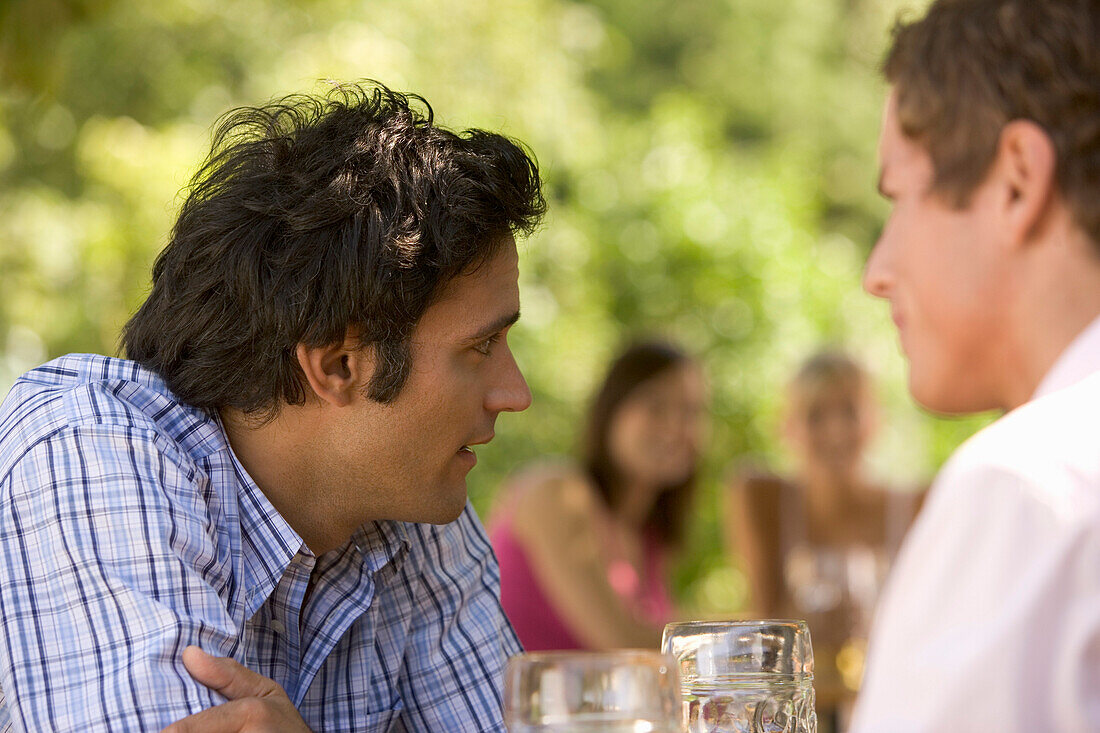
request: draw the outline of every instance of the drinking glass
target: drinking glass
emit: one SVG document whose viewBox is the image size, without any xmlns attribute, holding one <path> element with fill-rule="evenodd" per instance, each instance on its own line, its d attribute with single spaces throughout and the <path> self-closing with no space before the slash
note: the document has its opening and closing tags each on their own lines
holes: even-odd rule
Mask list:
<svg viewBox="0 0 1100 733">
<path fill-rule="evenodd" d="M 680 687 L 675 660 L 656 651 L 627 650 L 610 652 L 545 652 L 520 654 L 510 658 L 506 666 L 504 692 L 504 713 L 506 729 L 513 733 L 682 733 L 680 718 Z"/>
<path fill-rule="evenodd" d="M 816 733 L 817 729 L 813 683 L 814 662 L 809 631 L 805 622 L 793 620 L 675 622 L 665 627 L 661 649 L 676 659 L 681 679 L 683 724 L 689 733 Z"/>
</svg>

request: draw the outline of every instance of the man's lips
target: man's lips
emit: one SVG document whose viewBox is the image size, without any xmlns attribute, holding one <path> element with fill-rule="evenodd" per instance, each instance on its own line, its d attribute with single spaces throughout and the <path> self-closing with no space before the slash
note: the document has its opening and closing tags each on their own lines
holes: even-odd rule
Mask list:
<svg viewBox="0 0 1100 733">
<path fill-rule="evenodd" d="M 473 467 L 477 462 L 477 456 L 475 452 L 465 445 L 456 452 L 455 456 L 459 461 L 468 463 L 468 469 Z"/>
<path fill-rule="evenodd" d="M 495 436 L 495 432 L 490 432 L 487 436 L 476 439 L 469 442 L 462 447 L 464 448 L 469 448 L 470 446 L 488 444 Z"/>
<path fill-rule="evenodd" d="M 472 450 L 471 446 L 486 444 L 492 440 L 495 434 L 493 431 L 489 433 L 477 438 L 462 446 L 456 452 L 456 456 L 464 462 L 468 463 L 467 471 L 477 464 L 477 454 Z"/>
<path fill-rule="evenodd" d="M 902 314 L 896 310 L 891 310 L 891 316 L 896 328 L 898 344 L 903 353 L 907 355 L 910 354 L 906 348 L 906 333 L 905 328 L 906 324 L 906 320 Z"/>
</svg>

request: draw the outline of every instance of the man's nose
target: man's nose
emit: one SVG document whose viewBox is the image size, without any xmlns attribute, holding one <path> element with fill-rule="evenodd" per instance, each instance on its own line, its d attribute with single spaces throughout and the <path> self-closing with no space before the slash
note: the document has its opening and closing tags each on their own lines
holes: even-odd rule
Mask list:
<svg viewBox="0 0 1100 733">
<path fill-rule="evenodd" d="M 532 401 L 532 396 L 528 385 L 511 352 L 509 348 L 503 355 L 499 373 L 486 398 L 486 409 L 492 413 L 507 412 L 519 412 L 527 409 Z"/>
<path fill-rule="evenodd" d="M 875 244 L 867 260 L 862 279 L 862 286 L 866 292 L 877 297 L 885 298 L 889 296 L 891 281 L 891 276 L 889 272 L 888 251 L 885 232 Z"/>
</svg>

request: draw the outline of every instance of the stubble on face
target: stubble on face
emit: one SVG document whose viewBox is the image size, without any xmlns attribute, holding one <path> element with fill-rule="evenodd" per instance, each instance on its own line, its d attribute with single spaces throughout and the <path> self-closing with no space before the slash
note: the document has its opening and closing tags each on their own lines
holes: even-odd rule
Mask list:
<svg viewBox="0 0 1100 733">
<path fill-rule="evenodd" d="M 345 462 L 356 475 L 356 490 L 372 493 L 385 508 L 376 510 L 377 518 L 441 524 L 455 520 L 468 500 L 466 479 L 476 459 L 469 445 L 485 443 L 493 437 L 495 420 L 500 411 L 520 411 L 531 398 L 504 339 L 519 310 L 518 261 L 514 240 L 509 236 L 495 256 L 475 269 L 450 281 L 417 324 L 411 339 L 411 367 L 408 379 L 396 399 L 386 405 L 364 401 L 353 416 Z M 488 356 L 481 348 L 492 338 Z"/>
</svg>

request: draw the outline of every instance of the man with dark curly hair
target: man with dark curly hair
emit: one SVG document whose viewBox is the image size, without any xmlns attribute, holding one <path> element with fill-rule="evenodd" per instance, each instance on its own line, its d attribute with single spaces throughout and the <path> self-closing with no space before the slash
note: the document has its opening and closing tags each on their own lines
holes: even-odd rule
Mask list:
<svg viewBox="0 0 1100 733">
<path fill-rule="evenodd" d="M 498 570 L 482 528 L 467 500 L 466 475 L 477 461 L 472 446 L 491 441 L 498 413 L 526 409 L 531 395 L 505 340 L 520 311 L 515 234 L 531 232 L 546 209 L 535 161 L 514 141 L 475 129 L 459 135 L 434 125 L 427 102 L 371 84 L 336 86 L 321 96 L 295 96 L 228 114 L 216 129 L 212 153 L 193 181 L 166 248 L 155 262 L 151 294 L 123 331 L 126 360 L 93 355 L 67 355 L 23 375 L 0 407 L 0 722 L 19 730 L 156 730 L 186 717 L 175 729 L 501 731 L 501 665 L 519 646 L 500 608 Z"/>
<path fill-rule="evenodd" d="M 868 262 L 864 282 L 867 291 L 888 300 L 909 365 L 909 390 L 926 407 L 945 414 L 997 410 L 1007 413 L 962 446 L 943 468 L 899 557 L 878 611 L 852 730 L 865 733 L 1100 731 L 1100 4 L 1095 0 L 936 0 L 922 19 L 898 26 L 884 69 L 891 86 L 880 139 L 881 189 L 893 210 Z"/>
</svg>

